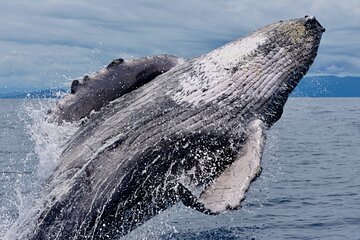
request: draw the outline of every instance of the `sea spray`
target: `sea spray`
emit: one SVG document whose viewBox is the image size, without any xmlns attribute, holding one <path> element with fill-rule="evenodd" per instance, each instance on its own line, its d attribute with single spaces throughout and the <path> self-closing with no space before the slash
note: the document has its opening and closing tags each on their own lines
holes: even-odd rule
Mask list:
<svg viewBox="0 0 360 240">
<path fill-rule="evenodd" d="M 65 123 L 61 125 L 50 123 L 46 121 L 46 113 L 55 102 L 51 100 L 27 100 L 24 105 L 24 112 L 28 115 L 30 120 L 27 124 L 27 129 L 32 140 L 35 144 L 35 148 L 34 150 L 38 158 L 37 173 L 40 180 L 43 181 L 49 177 L 57 162 L 65 144 L 68 140 L 79 128 L 78 124 Z"/>
<path fill-rule="evenodd" d="M 56 101 L 47 99 L 25 99 L 18 111 L 18 117 L 24 128 L 25 135 L 33 144 L 26 155 L 25 159 L 17 159 L 18 164 L 14 168 L 19 172 L 14 180 L 13 189 L 14 194 L 8 197 L 6 203 L 10 206 L 1 206 L 0 211 L 1 223 L 0 232 L 0 236 L 6 234 L 3 239 L 12 239 L 12 231 L 25 231 L 28 229 L 16 229 L 16 225 L 20 224 L 27 225 L 23 222 L 29 224 L 29 219 L 36 215 L 40 207 L 37 201 L 41 199 L 40 192 L 57 163 L 63 149 L 64 145 L 72 135 L 76 132 L 79 127 L 77 124 L 66 123 L 61 125 L 50 123 L 46 121 L 46 114 Z M 14 226 L 8 231 L 11 225 Z M 12 208 L 12 211 L 7 210 Z"/>
</svg>

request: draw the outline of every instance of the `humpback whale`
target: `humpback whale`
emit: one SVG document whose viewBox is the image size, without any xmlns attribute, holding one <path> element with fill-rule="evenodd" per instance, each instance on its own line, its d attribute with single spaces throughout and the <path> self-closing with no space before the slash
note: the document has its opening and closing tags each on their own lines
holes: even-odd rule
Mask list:
<svg viewBox="0 0 360 240">
<path fill-rule="evenodd" d="M 45 188 L 39 209 L 27 219 L 16 223 L 11 232 L 15 239 L 113 239 L 123 236 L 163 210 L 180 201 L 187 206 L 208 214 L 213 214 L 239 208 L 251 183 L 261 172 L 260 161 L 266 138 L 266 132 L 281 116 L 284 105 L 289 95 L 309 69 L 316 56 L 322 34 L 325 30 L 314 17 L 307 17 L 278 22 L 264 27 L 243 38 L 229 43 L 207 54 L 180 62 L 142 86 L 120 94 L 112 101 L 105 104 L 83 124 L 68 142 Z"/>
</svg>

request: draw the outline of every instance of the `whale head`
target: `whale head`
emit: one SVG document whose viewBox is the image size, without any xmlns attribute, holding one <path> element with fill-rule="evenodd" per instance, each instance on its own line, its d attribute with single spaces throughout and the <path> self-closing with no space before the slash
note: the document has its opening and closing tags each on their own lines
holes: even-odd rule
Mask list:
<svg viewBox="0 0 360 240">
<path fill-rule="evenodd" d="M 266 42 L 257 49 L 258 54 L 253 58 L 263 59 L 257 65 L 256 70 L 260 72 L 258 79 L 258 84 L 255 92 L 258 96 L 253 103 L 255 110 L 262 120 L 270 126 L 280 118 L 282 114 L 284 105 L 288 97 L 302 78 L 307 72 L 314 61 L 316 57 L 322 34 L 325 30 L 315 18 L 306 16 L 304 18 L 292 20 L 271 25 L 260 30 L 268 39 Z"/>
<path fill-rule="evenodd" d="M 229 113 L 251 120 L 255 118 L 260 119 L 269 127 L 281 117 L 284 105 L 289 95 L 309 69 L 316 56 L 322 34 L 325 30 L 314 17 L 306 16 L 303 18 L 281 21 L 264 27 L 241 39 L 229 43 L 218 49 L 197 58 L 190 62 L 192 69 L 185 80 L 180 83 L 182 90 L 175 95 L 177 101 L 189 103 L 195 105 L 210 103 L 229 109 Z"/>
</svg>

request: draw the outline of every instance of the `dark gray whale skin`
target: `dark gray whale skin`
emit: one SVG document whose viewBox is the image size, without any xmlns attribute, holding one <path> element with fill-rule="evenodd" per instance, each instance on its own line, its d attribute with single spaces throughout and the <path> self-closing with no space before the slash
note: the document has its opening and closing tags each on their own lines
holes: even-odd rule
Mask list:
<svg viewBox="0 0 360 240">
<path fill-rule="evenodd" d="M 16 239 L 115 239 L 126 234 L 155 215 L 179 201 L 197 210 L 211 214 L 239 207 L 250 184 L 260 172 L 259 166 L 265 131 L 281 117 L 283 107 L 288 97 L 315 59 L 323 29 L 313 16 L 275 23 L 260 29 L 247 37 L 228 44 L 205 55 L 185 61 L 141 87 L 124 95 L 110 103 L 90 118 L 70 140 L 61 156 L 59 164 L 50 178 L 39 210 L 35 215 L 14 225 L 12 232 Z M 236 170 L 229 175 L 224 174 L 231 170 Z"/>
<path fill-rule="evenodd" d="M 90 115 L 91 111 L 97 111 L 111 101 L 145 84 L 161 74 L 169 70 L 178 64 L 179 59 L 170 55 L 156 55 L 154 56 L 125 61 L 120 58 L 109 63 L 107 67 L 90 76 L 86 76 L 81 80 L 74 80 L 71 86 L 70 93 L 58 102 L 55 108 L 49 111 L 48 121 L 53 121 L 60 123 L 64 121 L 69 122 L 77 121 Z"/>
</svg>

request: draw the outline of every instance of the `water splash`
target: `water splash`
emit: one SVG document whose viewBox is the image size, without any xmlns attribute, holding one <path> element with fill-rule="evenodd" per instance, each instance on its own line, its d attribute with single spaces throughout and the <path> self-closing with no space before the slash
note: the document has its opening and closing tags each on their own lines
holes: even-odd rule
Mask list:
<svg viewBox="0 0 360 240">
<path fill-rule="evenodd" d="M 28 229 L 21 229 L 16 226 L 28 226 L 21 222 L 26 222 L 34 216 L 39 208 L 37 199 L 41 199 L 40 193 L 43 185 L 54 169 L 63 150 L 64 145 L 75 132 L 79 128 L 78 124 L 72 124 L 66 123 L 60 126 L 46 121 L 46 112 L 54 105 L 55 101 L 46 99 L 25 99 L 17 111 L 19 122 L 16 123 L 24 129 L 20 130 L 25 132 L 26 143 L 32 145 L 26 148 L 27 153 L 25 157 L 13 160 L 9 159 L 10 162 L 15 162 L 9 171 L 15 179 L 10 179 L 13 183 L 6 196 L 5 206 L 1 206 L 0 211 L 1 222 L 0 227 L 0 236 L 4 239 L 12 239 L 13 234 L 19 232 L 24 232 Z"/>
<path fill-rule="evenodd" d="M 65 123 L 61 125 L 50 123 L 46 121 L 46 112 L 53 106 L 54 102 L 53 100 L 29 100 L 24 103 L 24 111 L 28 118 L 26 126 L 31 139 L 35 143 L 35 147 L 34 151 L 38 158 L 37 173 L 39 179 L 44 180 L 48 178 L 55 166 L 63 150 L 64 146 L 69 139 L 79 128 L 78 124 Z"/>
</svg>

